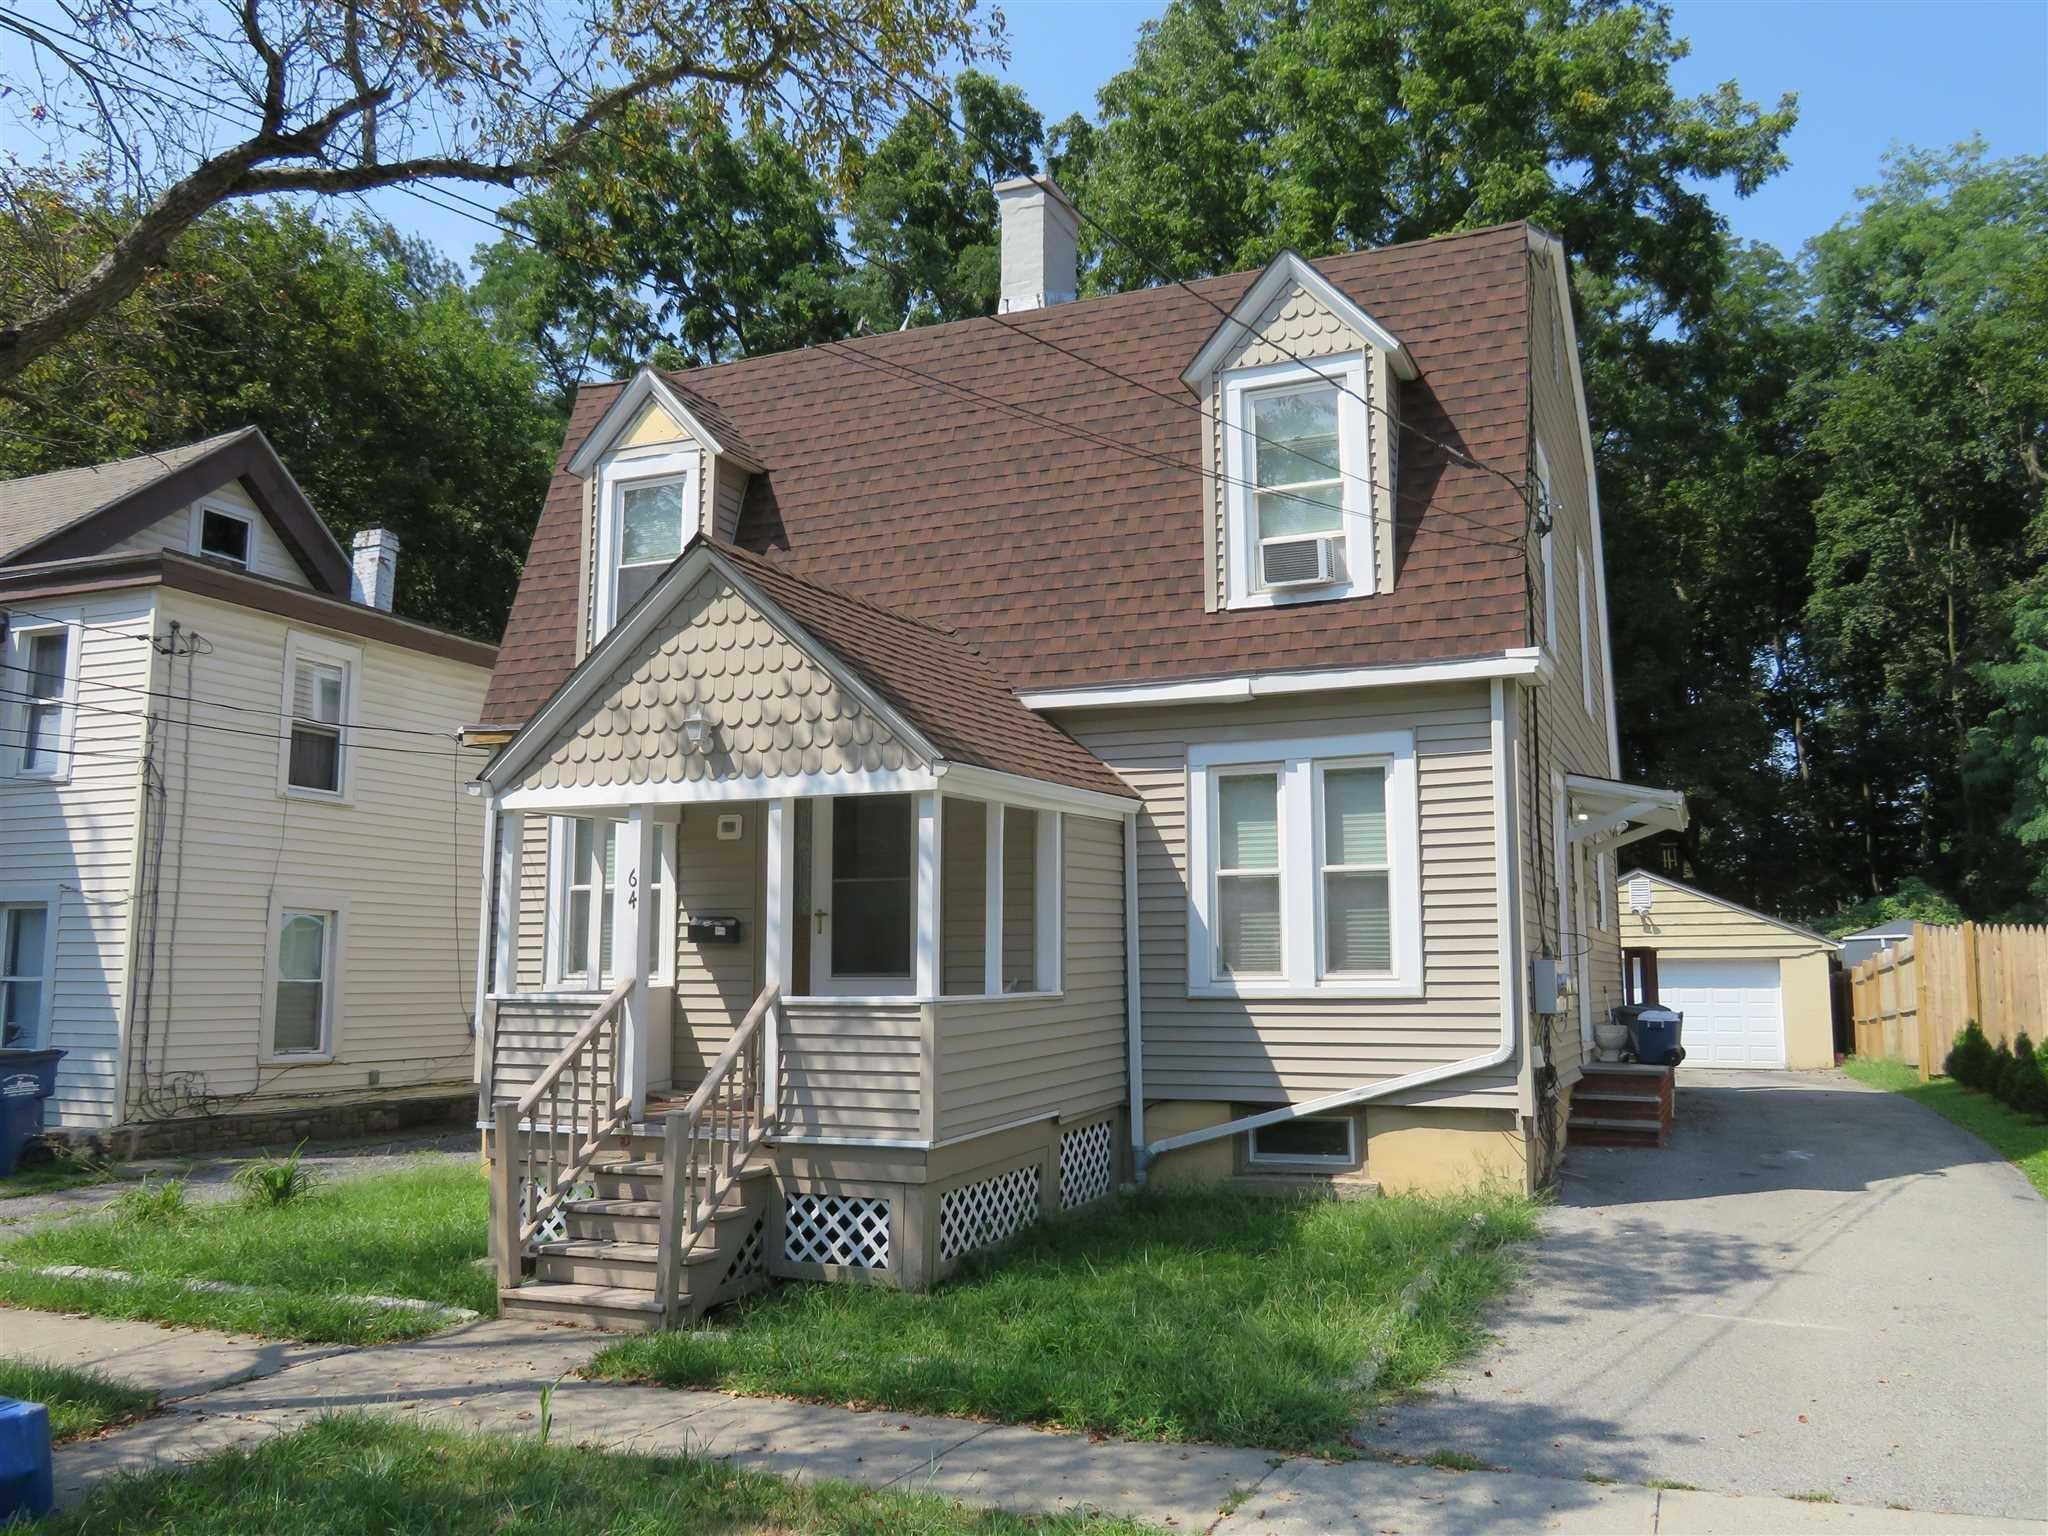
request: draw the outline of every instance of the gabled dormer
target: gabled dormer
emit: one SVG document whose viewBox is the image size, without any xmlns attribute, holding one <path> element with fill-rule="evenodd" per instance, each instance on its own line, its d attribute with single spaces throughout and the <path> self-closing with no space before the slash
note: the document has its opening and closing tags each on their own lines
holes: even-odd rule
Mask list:
<svg viewBox="0 0 2048 1536">
<path fill-rule="evenodd" d="M 749 476 L 761 468 L 716 407 L 671 385 L 651 368 L 642 368 L 618 394 L 567 465 L 583 484 L 586 516 L 582 550 L 582 609 L 578 654 L 585 654 L 625 616 L 697 533 L 728 541 L 733 537 Z"/>
<path fill-rule="evenodd" d="M 1417 378 L 1417 368 L 1400 340 L 1299 256 L 1289 251 L 1274 259 L 1211 334 L 1181 378 L 1202 399 L 1211 427 L 1217 473 L 1205 479 L 1205 608 L 1239 610 L 1369 596 L 1390 590 L 1395 582 L 1398 382 Z"/>
</svg>

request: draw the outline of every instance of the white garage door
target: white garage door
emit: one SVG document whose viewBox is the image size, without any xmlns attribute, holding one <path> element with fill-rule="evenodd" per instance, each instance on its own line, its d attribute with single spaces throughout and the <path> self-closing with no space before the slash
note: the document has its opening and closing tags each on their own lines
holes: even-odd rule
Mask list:
<svg viewBox="0 0 2048 1536">
<path fill-rule="evenodd" d="M 1686 960 L 1659 959 L 1658 988 L 1660 1003 L 1683 1014 L 1682 1037 L 1689 1065 L 1716 1067 L 1783 1067 L 1787 1063 L 1779 965 L 1776 960 Z"/>
</svg>

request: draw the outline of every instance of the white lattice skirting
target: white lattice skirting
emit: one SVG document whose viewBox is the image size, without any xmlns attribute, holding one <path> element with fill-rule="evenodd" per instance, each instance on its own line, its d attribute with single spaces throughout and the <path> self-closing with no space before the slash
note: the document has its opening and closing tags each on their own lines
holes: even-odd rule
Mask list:
<svg viewBox="0 0 2048 1536">
<path fill-rule="evenodd" d="M 1041 1178 L 1040 1165 L 1031 1164 L 974 1184 L 960 1186 L 941 1195 L 939 1207 L 939 1261 L 943 1264 L 962 1254 L 1002 1241 L 1038 1218 Z"/>
<path fill-rule="evenodd" d="M 755 1220 L 735 1257 L 719 1284 L 725 1285 L 763 1269 L 766 1261 L 764 1235 L 767 1217 L 765 1213 Z"/>
<path fill-rule="evenodd" d="M 1105 1120 L 1094 1124 L 1074 1127 L 1061 1133 L 1059 1153 L 1061 1209 L 1072 1210 L 1110 1193 L 1113 1187 L 1114 1171 L 1113 1122 Z"/>
<path fill-rule="evenodd" d="M 558 1205 L 550 1216 L 544 1221 L 530 1242 L 536 1244 L 565 1241 L 567 1234 L 567 1214 L 563 1206 Z M 540 1183 L 529 1180 L 522 1183 L 521 1196 L 521 1225 L 529 1218 L 540 1193 Z M 587 1200 L 595 1198 L 595 1185 L 586 1183 L 573 1186 L 567 1195 L 566 1200 Z"/>
<path fill-rule="evenodd" d="M 884 1198 L 795 1193 L 787 1196 L 784 1225 L 784 1256 L 787 1261 L 843 1266 L 856 1269 L 885 1270 L 889 1267 L 889 1201 Z"/>
</svg>

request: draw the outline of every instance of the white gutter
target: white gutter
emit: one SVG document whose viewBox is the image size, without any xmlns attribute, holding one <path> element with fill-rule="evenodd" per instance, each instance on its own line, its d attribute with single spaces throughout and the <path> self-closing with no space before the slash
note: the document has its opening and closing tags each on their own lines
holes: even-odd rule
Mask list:
<svg viewBox="0 0 2048 1536">
<path fill-rule="evenodd" d="M 1138 910 L 1138 815 L 1134 813 L 1124 816 L 1124 925 L 1127 1045 L 1130 1133 L 1132 1147 L 1134 1180 L 1143 1185 L 1147 1153 L 1144 1136 L 1144 1108 L 1140 930 Z"/>
<path fill-rule="evenodd" d="M 1521 993 L 1520 980 L 1519 881 L 1509 729 L 1504 680 L 1495 677 L 1490 686 L 1492 764 L 1494 785 L 1495 841 L 1501 1001 L 1501 1042 L 1483 1054 L 1167 1138 L 1143 1148 L 1140 1166 L 1161 1154 L 1285 1121 L 1338 1110 L 1506 1064 L 1516 1057 Z"/>
<path fill-rule="evenodd" d="M 1023 691 L 1017 697 L 1033 710 L 1108 708 L 1239 701 L 1272 696 L 1510 678 L 1528 679 L 1538 684 L 1550 681 L 1553 667 L 1538 647 L 1518 647 L 1491 656 L 1393 666 L 1240 674 L 1182 681 Z"/>
</svg>

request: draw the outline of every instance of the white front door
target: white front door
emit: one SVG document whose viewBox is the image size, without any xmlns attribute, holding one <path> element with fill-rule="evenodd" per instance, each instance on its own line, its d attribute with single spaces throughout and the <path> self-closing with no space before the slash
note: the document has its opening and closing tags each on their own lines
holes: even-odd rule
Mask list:
<svg viewBox="0 0 2048 1536">
<path fill-rule="evenodd" d="M 811 992 L 822 996 L 901 996 L 913 993 L 916 913 L 917 839 L 913 797 L 907 793 L 822 799 L 813 802 Z"/>
<path fill-rule="evenodd" d="M 1787 1062 L 1779 962 L 1774 959 L 1710 960 L 1663 958 L 1658 967 L 1659 1004 L 1683 1014 L 1682 1039 L 1688 1066 L 1782 1068 Z"/>
</svg>

